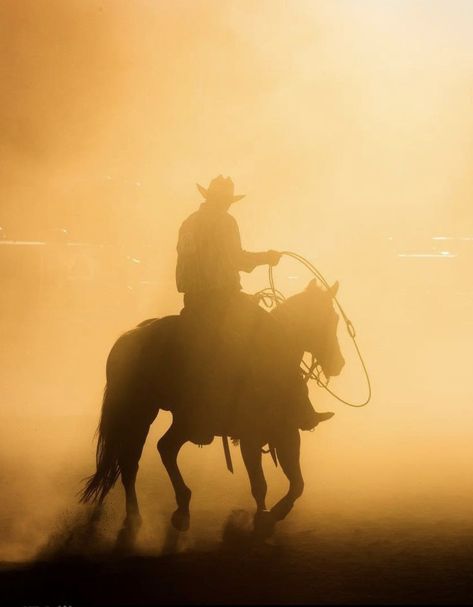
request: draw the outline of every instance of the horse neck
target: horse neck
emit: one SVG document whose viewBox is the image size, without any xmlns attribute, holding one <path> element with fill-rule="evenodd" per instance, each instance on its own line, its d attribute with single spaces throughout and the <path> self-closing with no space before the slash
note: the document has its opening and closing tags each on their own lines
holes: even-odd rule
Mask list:
<svg viewBox="0 0 473 607">
<path fill-rule="evenodd" d="M 305 333 L 303 323 L 303 315 L 297 310 L 298 306 L 294 304 L 291 300 L 287 300 L 272 310 L 271 314 L 283 327 L 287 336 L 288 341 L 288 345 L 293 351 L 295 357 L 296 355 L 300 361 L 305 353 L 304 343 Z"/>
</svg>

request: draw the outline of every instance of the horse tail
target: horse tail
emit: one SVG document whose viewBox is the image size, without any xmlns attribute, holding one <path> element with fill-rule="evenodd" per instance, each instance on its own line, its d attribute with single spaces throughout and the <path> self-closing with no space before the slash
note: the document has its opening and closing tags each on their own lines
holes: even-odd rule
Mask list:
<svg viewBox="0 0 473 607">
<path fill-rule="evenodd" d="M 102 503 L 104 499 L 116 482 L 120 474 L 119 462 L 120 444 L 121 440 L 120 433 L 121 424 L 116 424 L 116 404 L 111 397 L 110 390 L 107 384 L 105 388 L 100 421 L 97 431 L 98 437 L 96 451 L 96 472 L 85 480 L 85 486 L 80 493 L 80 503 L 97 502 Z"/>
<path fill-rule="evenodd" d="M 136 328 L 122 335 L 114 344 L 107 359 L 106 370 L 107 383 L 105 388 L 100 420 L 97 432 L 98 437 L 96 451 L 96 472 L 85 480 L 85 486 L 79 495 L 81 503 L 94 502 L 101 503 L 115 484 L 120 474 L 120 459 L 126 458 L 134 435 L 135 426 L 142 424 L 148 427 L 151 422 L 144 403 L 136 409 L 142 381 L 140 370 L 142 362 L 142 347 L 145 336 L 142 328 Z M 150 326 L 151 320 L 141 324 Z"/>
<path fill-rule="evenodd" d="M 84 480 L 85 485 L 79 495 L 81 503 L 94 502 L 102 503 L 106 496 L 113 487 L 120 475 L 120 465 L 128 463 L 135 458 L 138 462 L 149 427 L 156 417 L 159 410 L 158 399 L 149 380 L 150 373 L 154 376 L 163 352 L 163 348 L 172 336 L 176 317 L 168 317 L 167 321 L 163 319 L 149 319 L 121 336 L 114 344 L 107 359 L 106 372 L 107 382 L 104 393 L 100 422 L 97 430 L 96 465 L 96 472 Z"/>
</svg>

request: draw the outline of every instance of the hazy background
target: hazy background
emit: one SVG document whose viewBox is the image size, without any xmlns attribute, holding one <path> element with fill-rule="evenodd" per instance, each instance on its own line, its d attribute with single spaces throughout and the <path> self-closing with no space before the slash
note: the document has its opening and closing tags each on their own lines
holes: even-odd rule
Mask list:
<svg viewBox="0 0 473 607">
<path fill-rule="evenodd" d="M 179 224 L 201 201 L 194 183 L 206 184 L 218 174 L 230 175 L 245 199 L 233 207 L 247 250 L 290 249 L 310 258 L 330 280 L 340 280 L 340 299 L 354 323 L 373 383 L 373 400 L 364 410 L 349 409 L 312 387 L 316 408 L 336 410 L 336 418 L 302 437 L 306 491 L 285 525 L 305 529 L 329 522 L 402 520 L 409 524 L 467 522 L 473 504 L 471 347 L 473 332 L 471 271 L 473 256 L 473 8 L 470 1 L 280 0 L 104 0 L 4 0 L 0 6 L 0 315 L 0 488 L 0 560 L 31 558 L 51 534 L 74 520 L 79 480 L 93 470 L 95 445 L 91 440 L 98 419 L 107 352 L 119 334 L 146 317 L 175 313 L 182 304 L 174 286 L 175 246 Z M 232 507 L 254 508 L 240 455 L 234 448 L 235 476 L 227 474 L 220 442 L 207 447 L 184 446 L 180 462 L 194 493 L 194 519 L 188 542 L 217 541 L 222 523 Z M 154 447 L 171 420 L 165 412 L 154 425 L 145 448 L 138 485 L 145 518 L 142 540 L 152 550 L 161 549 L 174 497 Z M 333 385 L 344 395 L 361 400 L 367 389 L 343 325 L 339 328 L 347 366 Z M 309 277 L 295 264 L 285 260 L 276 271 L 278 286 L 288 293 L 303 289 Z M 123 505 L 120 486 L 109 499 L 109 533 L 119 526 Z M 281 473 L 266 462 L 272 502 L 285 487 Z M 267 286 L 264 268 L 243 279 L 248 292 Z"/>
</svg>

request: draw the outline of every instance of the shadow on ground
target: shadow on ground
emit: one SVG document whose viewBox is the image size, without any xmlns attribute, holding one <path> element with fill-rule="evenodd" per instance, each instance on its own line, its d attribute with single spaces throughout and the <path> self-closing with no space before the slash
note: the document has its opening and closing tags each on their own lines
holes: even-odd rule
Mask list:
<svg viewBox="0 0 473 607">
<path fill-rule="evenodd" d="M 225 523 L 220 543 L 206 549 L 186 549 L 182 534 L 169 530 L 160 556 L 133 552 L 131 545 L 125 551 L 100 534 L 100 511 L 95 511 L 77 520 L 51 538 L 33 564 L 3 564 L 0 576 L 2 595 L 12 605 L 73 605 L 224 604 L 471 604 L 473 600 L 473 580 L 471 574 L 473 547 L 471 528 L 407 527 L 391 525 L 310 529 L 281 536 L 269 543 L 254 538 L 250 514 L 235 510 Z"/>
</svg>

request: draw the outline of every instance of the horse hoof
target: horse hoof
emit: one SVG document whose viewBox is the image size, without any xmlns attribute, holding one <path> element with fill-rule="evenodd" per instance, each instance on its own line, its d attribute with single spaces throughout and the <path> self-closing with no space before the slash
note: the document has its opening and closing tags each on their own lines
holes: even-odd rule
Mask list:
<svg viewBox="0 0 473 607">
<path fill-rule="evenodd" d="M 182 512 L 178 509 L 173 513 L 171 518 L 171 522 L 174 528 L 179 531 L 188 531 L 190 524 L 190 517 L 189 513 Z"/>
<path fill-rule="evenodd" d="M 268 538 L 273 535 L 275 528 L 276 520 L 271 512 L 266 510 L 256 512 L 254 519 L 254 531 L 257 536 L 263 539 Z"/>
<path fill-rule="evenodd" d="M 141 515 L 134 515 L 132 516 L 127 516 L 123 523 L 123 530 L 125 530 L 131 534 L 135 533 L 136 534 L 141 527 L 143 522 Z"/>
<path fill-rule="evenodd" d="M 117 536 L 115 544 L 115 552 L 120 553 L 125 553 L 133 550 L 135 545 L 137 536 L 138 528 L 136 527 L 132 527 L 124 524 L 124 526 L 120 530 Z"/>
</svg>

